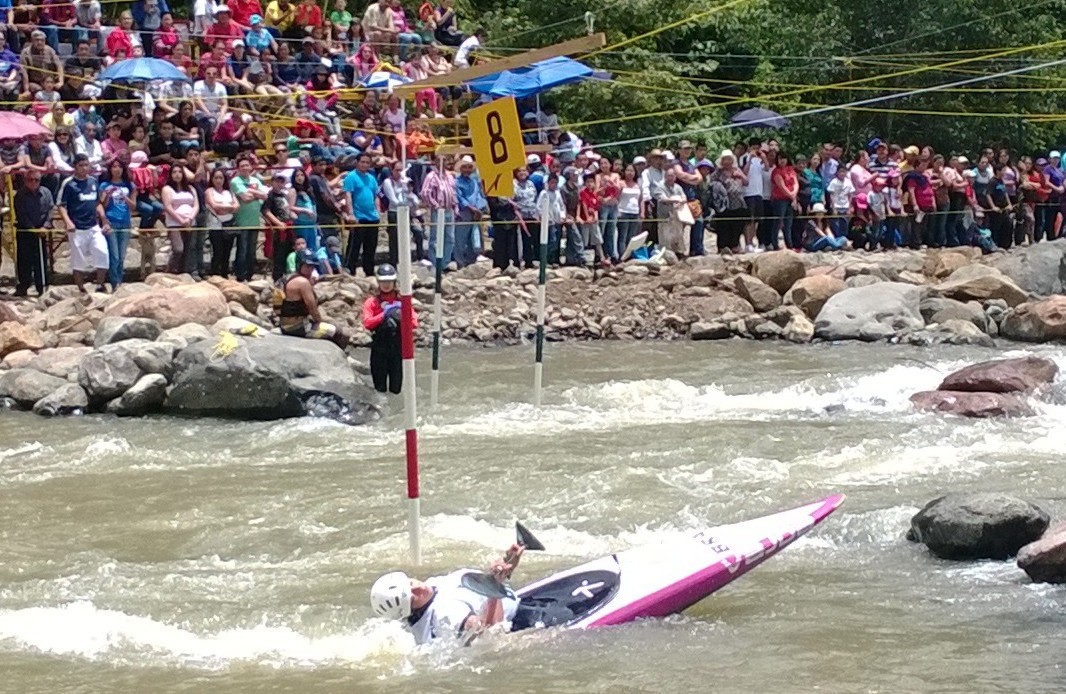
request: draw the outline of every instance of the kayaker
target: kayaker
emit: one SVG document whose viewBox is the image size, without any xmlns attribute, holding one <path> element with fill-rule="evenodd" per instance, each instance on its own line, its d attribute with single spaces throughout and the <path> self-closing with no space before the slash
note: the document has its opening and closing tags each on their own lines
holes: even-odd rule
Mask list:
<svg viewBox="0 0 1066 694">
<path fill-rule="evenodd" d="M 402 571 L 389 572 L 376 580 L 371 589 L 371 607 L 379 617 L 403 620 L 405 628 L 411 632 L 420 646 L 436 638 L 455 637 L 462 643 L 467 644 L 490 627 L 504 621 L 514 622 L 520 603 L 514 596 L 500 599 L 484 596 L 464 586 L 461 579 L 471 570 L 463 569 L 441 576 L 432 577 L 424 581 L 412 578 Z M 502 584 L 508 580 L 521 559 L 525 547 L 514 543 L 503 558 L 490 563 L 488 573 Z"/>
</svg>

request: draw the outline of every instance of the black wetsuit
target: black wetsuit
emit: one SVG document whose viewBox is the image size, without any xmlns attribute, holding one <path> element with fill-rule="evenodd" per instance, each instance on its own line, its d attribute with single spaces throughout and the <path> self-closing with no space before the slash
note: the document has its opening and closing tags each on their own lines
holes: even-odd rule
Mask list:
<svg viewBox="0 0 1066 694">
<path fill-rule="evenodd" d="M 370 370 L 375 389 L 380 392 L 401 393 L 403 373 L 399 311 L 395 309 L 387 314 L 379 326 L 373 330 L 370 360 Z M 380 302 L 381 296 L 374 298 Z"/>
</svg>

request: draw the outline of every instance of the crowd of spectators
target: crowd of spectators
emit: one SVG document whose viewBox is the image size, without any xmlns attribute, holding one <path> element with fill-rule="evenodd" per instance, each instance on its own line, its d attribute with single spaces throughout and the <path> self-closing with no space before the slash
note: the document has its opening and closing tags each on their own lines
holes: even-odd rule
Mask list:
<svg viewBox="0 0 1066 694">
<path fill-rule="evenodd" d="M 473 158 L 436 156 L 433 120 L 455 115 L 470 99 L 455 85 L 420 89 L 408 99 L 370 89 L 342 91 L 385 71 L 417 80 L 469 66 L 478 59 L 483 30 L 462 33 L 452 0 L 422 4 L 413 19 L 399 0 L 373 1 L 356 20 L 344 0 L 335 0 L 327 15 L 314 0 L 230 0 L 228 5 L 196 0 L 189 23 L 176 23 L 165 0 L 138 0 L 105 25 L 98 0 L 45 0 L 40 6 L 21 0 L 0 12 L 0 90 L 11 104 L 37 118 L 50 134 L 19 140 L 0 135 L 0 165 L 20 189 L 47 190 L 53 204 L 67 200 L 69 183 L 87 197 L 83 174 L 96 183 L 97 213 L 66 221 L 82 280 L 95 270 L 99 290 L 121 284 L 129 238 L 139 237 L 145 272 L 151 270 L 160 232 L 169 237 L 169 271 L 252 278 L 260 239 L 276 280 L 292 270 L 296 246 L 320 255 L 319 273 L 373 271 L 380 230 L 387 232 L 389 260 L 397 263 L 397 210 L 405 204 L 413 210 L 414 258 L 430 265 L 437 254 L 435 234 L 426 232 L 443 219 L 445 265 L 454 269 L 492 257 L 497 266 L 534 266 L 540 256 L 539 221 L 546 214 L 549 222 L 548 263 L 611 265 L 622 260 L 634 239 L 666 248 L 681 256 L 703 254 L 710 233 L 720 253 L 748 253 L 785 247 L 799 251 L 976 245 L 988 251 L 1057 237 L 1061 204 L 1066 204 L 1059 152 L 1032 159 L 989 149 L 969 158 L 875 139 L 851 154 L 832 142 L 807 156 L 789 156 L 775 139 L 752 138 L 714 156 L 689 140 L 626 159 L 612 157 L 562 128 L 550 103 L 520 102 L 525 143 L 542 145 L 515 174 L 513 197 L 485 197 Z M 189 78 L 128 84 L 102 84 L 99 72 L 115 62 L 142 56 L 160 57 Z M 48 249 L 37 241 L 20 245 L 20 293 L 26 293 Z M 38 204 L 18 215 L 17 228 L 26 235 L 42 229 Z M 259 125 L 269 118 L 289 124 L 282 137 L 271 138 Z M 83 234 L 76 254 L 73 232 L 98 228 L 95 239 Z"/>
</svg>

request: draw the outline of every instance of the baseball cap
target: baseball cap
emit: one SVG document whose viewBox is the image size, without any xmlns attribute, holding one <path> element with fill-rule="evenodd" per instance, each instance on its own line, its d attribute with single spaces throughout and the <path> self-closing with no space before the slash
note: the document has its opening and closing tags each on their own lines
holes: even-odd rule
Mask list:
<svg viewBox="0 0 1066 694">
<path fill-rule="evenodd" d="M 639 164 L 645 164 L 647 163 L 647 159 L 645 157 L 641 156 L 637 156 L 633 159 L 632 164 L 636 165 Z"/>
<path fill-rule="evenodd" d="M 678 149 L 692 148 L 692 143 L 688 140 L 681 140 L 678 145 Z"/>
<path fill-rule="evenodd" d="M 541 162 L 539 155 L 535 154 L 530 154 L 527 158 L 527 164 L 529 165 L 536 164 L 540 164 Z"/>
<path fill-rule="evenodd" d="M 961 164 L 968 164 L 969 162 L 968 158 L 963 155 L 959 155 L 961 156 L 957 157 L 957 161 Z"/>
<path fill-rule="evenodd" d="M 1049 159 L 1060 158 L 1061 158 L 1061 154 L 1060 152 L 1056 150 L 1057 151 L 1051 151 L 1049 154 Z"/>
<path fill-rule="evenodd" d="M 697 168 L 701 167 L 714 168 L 713 163 L 707 159 L 703 159 L 696 163 Z"/>
<path fill-rule="evenodd" d="M 825 204 L 818 202 L 813 204 L 811 208 L 811 212 L 815 214 L 820 214 L 818 213 L 824 214 L 826 211 Z"/>
<path fill-rule="evenodd" d="M 671 151 L 667 150 L 662 153 L 662 154 L 666 161 L 674 161 L 676 158 L 674 154 Z"/>
<path fill-rule="evenodd" d="M 262 23 L 262 16 L 258 14 L 252 14 L 249 20 L 251 25 L 254 26 L 258 25 Z"/>
<path fill-rule="evenodd" d="M 245 42 L 241 39 L 236 39 L 232 42 L 231 46 L 234 47 L 240 46 L 244 47 L 245 46 Z"/>
<path fill-rule="evenodd" d="M 874 151 L 880 146 L 885 143 L 879 138 L 875 137 L 870 140 L 867 145 L 868 151 Z"/>
<path fill-rule="evenodd" d="M 225 4 L 219 5 L 214 9 L 214 14 L 226 13 L 230 13 L 229 9 Z"/>
<path fill-rule="evenodd" d="M 460 160 L 460 164 L 469 164 L 473 165 L 475 160 L 469 155 L 464 155 Z"/>
<path fill-rule="evenodd" d="M 535 113 L 531 112 L 527 112 L 522 116 L 522 120 L 537 120 L 537 116 Z"/>
<path fill-rule="evenodd" d="M 328 236 L 325 240 L 324 245 L 328 248 L 334 249 L 334 248 L 339 250 L 342 246 L 340 238 L 336 236 Z"/>
<path fill-rule="evenodd" d="M 1041 157 L 1036 160 L 1035 165 L 1040 166 L 1047 166 L 1049 162 L 1046 158 Z"/>
</svg>

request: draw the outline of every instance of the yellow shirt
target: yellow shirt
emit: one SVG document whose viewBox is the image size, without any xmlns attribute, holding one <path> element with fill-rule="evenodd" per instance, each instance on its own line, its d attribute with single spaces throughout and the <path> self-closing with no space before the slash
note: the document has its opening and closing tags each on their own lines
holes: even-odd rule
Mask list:
<svg viewBox="0 0 1066 694">
<path fill-rule="evenodd" d="M 290 1 L 287 8 L 282 9 L 278 0 L 271 0 L 266 7 L 265 15 L 265 22 L 267 26 L 271 26 L 283 31 L 288 30 L 294 21 L 296 5 Z"/>
<path fill-rule="evenodd" d="M 58 127 L 65 126 L 72 128 L 75 126 L 75 120 L 73 115 L 69 113 L 64 114 L 64 115 L 59 123 L 55 122 L 51 111 L 43 116 L 40 122 L 45 127 L 54 132 Z"/>
</svg>

